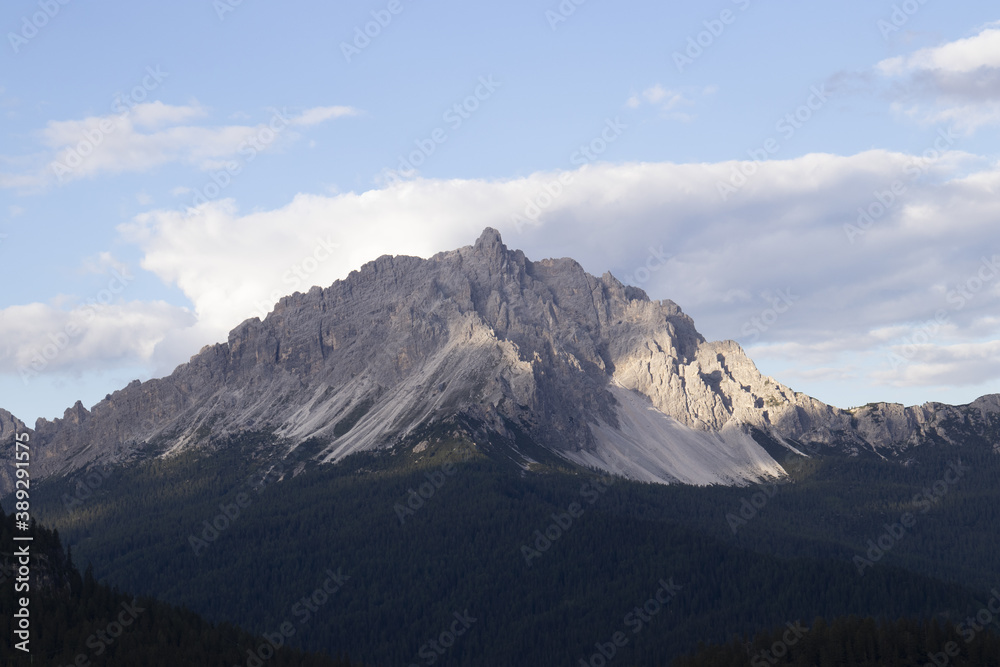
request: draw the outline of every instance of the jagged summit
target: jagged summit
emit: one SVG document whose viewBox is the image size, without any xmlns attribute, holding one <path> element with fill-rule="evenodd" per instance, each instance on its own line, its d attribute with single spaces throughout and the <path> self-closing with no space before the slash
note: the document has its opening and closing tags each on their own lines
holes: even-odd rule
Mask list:
<svg viewBox="0 0 1000 667">
<path fill-rule="evenodd" d="M 503 242 L 499 231 L 491 227 L 486 227 L 477 240 L 474 245 L 475 250 L 485 255 L 497 254 L 499 252 L 505 253 L 509 250 Z"/>
<path fill-rule="evenodd" d="M 0 407 L 0 443 L 3 443 L 14 437 L 16 433 L 25 430 L 25 424 L 15 417 L 9 412 Z"/>
<path fill-rule="evenodd" d="M 1000 413 L 1000 396 L 986 397 L 962 409 L 934 405 L 911 409 L 882 404 L 847 412 L 824 404 L 762 375 L 735 341 L 707 342 L 673 301 L 651 301 L 641 289 L 624 285 L 609 273 L 594 278 L 572 259 L 528 260 L 520 250 L 508 250 L 496 229 L 486 228 L 474 244 L 426 258 L 383 255 L 330 286 L 282 298 L 263 322 L 253 317 L 233 329 L 226 343 L 208 346 L 167 377 L 129 385 L 88 410 L 78 403 L 61 419 L 35 423 L 35 476 L 68 471 L 99 461 L 115 462 L 154 452 L 167 453 L 244 431 L 270 431 L 294 446 L 309 439 L 327 443 L 316 460 L 334 462 L 355 451 L 401 445 L 432 424 L 463 424 L 480 438 L 509 443 L 511 458 L 528 463 L 516 444 L 528 442 L 568 461 L 647 481 L 736 484 L 784 475 L 781 465 L 749 435 L 752 429 L 790 451 L 805 453 L 827 447 L 851 453 L 866 451 L 889 455 L 925 441 L 948 442 L 994 432 Z M 0 435 L 8 439 L 16 425 L 12 416 L 0 410 Z M 0 485 L 9 484 L 10 466 L 5 466 Z"/>
</svg>

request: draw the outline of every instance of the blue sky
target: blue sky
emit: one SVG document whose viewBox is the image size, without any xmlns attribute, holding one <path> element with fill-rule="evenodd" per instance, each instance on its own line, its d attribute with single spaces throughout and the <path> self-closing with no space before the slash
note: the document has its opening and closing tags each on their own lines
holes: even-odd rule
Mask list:
<svg viewBox="0 0 1000 667">
<path fill-rule="evenodd" d="M 381 253 L 425 255 L 468 244 L 489 224 L 530 257 L 573 256 L 596 275 L 608 271 L 688 311 L 705 337 L 740 341 L 765 374 L 842 408 L 875 400 L 960 403 L 1000 390 L 1000 269 L 999 204 L 1000 30 L 996 8 L 984 2 L 767 3 L 751 0 L 704 3 L 584 2 L 429 3 L 406 0 L 338 4 L 219 0 L 155 6 L 51 0 L 5 3 L 0 13 L 0 282 L 0 405 L 26 421 L 55 417 L 79 398 L 88 407 L 131 380 L 162 376 L 247 317 L 263 316 L 280 295 L 335 281 Z"/>
</svg>

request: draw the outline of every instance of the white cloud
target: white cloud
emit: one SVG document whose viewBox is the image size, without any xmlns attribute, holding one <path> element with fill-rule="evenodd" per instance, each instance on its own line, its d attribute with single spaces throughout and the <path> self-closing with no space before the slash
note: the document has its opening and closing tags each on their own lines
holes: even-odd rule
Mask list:
<svg viewBox="0 0 1000 667">
<path fill-rule="evenodd" d="M 331 106 L 327 107 L 318 107 L 306 110 L 298 116 L 292 119 L 292 125 L 309 126 L 321 123 L 327 120 L 334 119 L 346 116 L 353 116 L 359 114 L 358 110 L 351 107 L 343 106 Z"/>
<path fill-rule="evenodd" d="M 655 84 L 655 85 L 645 90 L 641 95 L 649 102 L 654 104 L 667 97 L 670 93 L 660 84 Z"/>
<path fill-rule="evenodd" d="M 47 186 L 52 181 L 51 176 L 43 170 L 36 170 L 29 173 L 18 174 L 10 173 L 0 173 L 0 189 L 15 189 L 24 192 L 32 192 L 37 191 Z"/>
<path fill-rule="evenodd" d="M 280 209 L 242 214 L 231 201 L 209 203 L 189 212 L 153 211 L 122 227 L 123 237 L 144 252 L 143 268 L 181 289 L 194 305 L 202 338 L 168 339 L 161 345 L 182 361 L 206 342 L 224 340 L 228 330 L 247 317 L 264 314 L 281 295 L 329 284 L 381 254 L 428 255 L 472 242 L 485 225 L 499 228 L 509 246 L 524 249 L 529 257 L 572 256 L 592 272 L 634 276 L 651 297 L 677 300 L 708 338 L 736 338 L 765 359 L 794 358 L 801 361 L 795 372 L 806 382 L 825 376 L 819 370 L 847 366 L 873 385 L 890 383 L 883 373 L 885 356 L 940 310 L 948 317 L 931 344 L 951 347 L 997 331 L 989 318 L 1000 309 L 1000 280 L 976 284 L 984 259 L 1000 254 L 994 223 L 1000 216 L 1000 168 L 986 167 L 965 175 L 977 162 L 964 154 L 947 154 L 920 179 L 911 180 L 915 157 L 881 150 L 845 157 L 823 154 L 766 162 L 739 194 L 723 202 L 716 188 L 739 164 L 594 164 L 571 173 L 573 182 L 532 222 L 519 229 L 511 218 L 524 215 L 527 201 L 540 201 L 557 173 L 540 173 L 512 180 L 413 180 L 382 189 L 325 196 L 302 194 Z M 851 244 L 844 225 L 858 224 L 859 208 L 866 208 L 897 179 L 907 184 L 905 193 Z M 955 366 L 954 385 L 980 380 L 984 373 L 970 362 Z M 671 257 L 644 274 L 653 252 L 660 250 Z M 791 294 L 791 307 L 774 310 L 778 294 Z M 918 365 L 913 363 L 899 382 L 917 382 Z"/>
<path fill-rule="evenodd" d="M 971 134 L 981 127 L 1000 124 L 1000 101 L 984 103 L 973 103 L 957 105 L 945 105 L 941 108 L 935 109 L 927 109 L 917 106 L 909 108 L 906 113 L 911 116 L 918 116 L 923 123 L 930 124 L 935 124 L 939 123 L 948 124 L 967 134 Z"/>
<path fill-rule="evenodd" d="M 935 47 L 922 49 L 908 56 L 899 56 L 881 61 L 876 68 L 884 75 L 893 76 L 926 70 L 964 74 L 983 68 L 1000 68 L 1000 29 L 992 26 L 983 28 L 979 34 Z"/>
<path fill-rule="evenodd" d="M 208 116 L 207 110 L 196 103 L 186 106 L 177 106 L 167 105 L 159 101 L 149 103 L 139 104 L 133 107 L 130 114 L 133 122 L 136 126 L 148 129 L 153 129 L 169 125 L 175 125 L 198 118 Z"/>
<path fill-rule="evenodd" d="M 646 290 L 652 299 L 669 298 L 680 304 L 708 339 L 738 339 L 760 363 L 779 364 L 796 359 L 783 379 L 809 394 L 815 383 L 833 382 L 834 369 L 866 386 L 940 386 L 947 375 L 952 386 L 971 386 L 1000 375 L 988 358 L 1000 328 L 1000 271 L 991 269 L 1000 256 L 995 220 L 1000 219 L 1000 168 L 962 153 L 946 153 L 935 163 L 889 151 L 870 151 L 850 156 L 818 154 L 761 163 L 739 192 L 723 200 L 717 189 L 744 163 L 686 164 L 592 164 L 569 173 L 570 181 L 555 198 L 550 194 L 559 174 L 550 172 L 503 180 L 418 179 L 364 192 L 301 194 L 278 209 L 241 212 L 231 200 L 214 201 L 187 211 L 153 210 L 120 227 L 122 240 L 142 252 L 142 268 L 185 294 L 194 312 L 161 303 L 115 303 L 93 310 L 93 321 L 50 366 L 65 372 L 111 365 L 146 364 L 153 374 L 164 374 L 208 343 L 224 341 L 230 329 L 248 317 L 265 315 L 280 296 L 330 284 L 382 254 L 429 255 L 473 242 L 485 225 L 500 229 L 509 247 L 522 248 L 531 259 L 570 255 L 596 275 L 608 270 Z M 0 368 L 10 373 L 84 312 L 66 311 L 57 301 L 0 310 L 0 338 L 7 347 Z M 859 210 L 877 210 L 874 192 L 886 197 L 895 181 L 906 186 L 852 241 L 844 226 L 861 226 Z M 887 355 L 906 345 L 924 346 L 903 365 L 890 369 Z M 84 266 L 95 272 L 122 268 L 113 256 L 104 252 Z M 943 312 L 943 322 L 926 341 L 918 331 Z M 525 209 L 533 202 L 540 214 L 533 221 Z"/>
<path fill-rule="evenodd" d="M 299 136 L 291 128 L 310 127 L 329 120 L 357 114 L 352 107 L 336 106 L 311 108 L 296 114 L 279 110 L 270 110 L 268 119 L 255 125 L 206 126 L 189 124 L 193 120 L 208 116 L 207 111 L 199 105 L 171 106 L 158 101 L 136 105 L 120 113 L 66 121 L 50 121 L 40 133 L 46 165 L 27 168 L 20 172 L 0 174 L 0 187 L 31 190 L 107 173 L 144 172 L 169 163 L 185 163 L 200 169 L 217 168 L 251 147 L 256 151 L 272 149 L 282 141 L 286 142 Z"/>
<path fill-rule="evenodd" d="M 95 256 L 84 258 L 82 265 L 82 271 L 86 274 L 107 274 L 110 268 L 122 275 L 129 276 L 130 270 L 126 264 L 118 260 L 109 252 L 100 252 Z"/>
<path fill-rule="evenodd" d="M 678 110 L 682 107 L 693 107 L 696 103 L 694 96 L 705 96 L 713 94 L 718 90 L 716 86 L 708 86 L 690 93 L 690 97 L 682 91 L 677 91 L 665 88 L 662 84 L 656 83 L 637 94 L 633 95 L 626 100 L 626 107 L 636 109 L 646 103 L 660 110 L 664 118 L 685 122 L 695 119 L 695 115 Z"/>
<path fill-rule="evenodd" d="M 897 98 L 894 108 L 902 115 L 924 123 L 948 123 L 967 133 L 972 133 L 981 127 L 1000 124 L 1000 30 L 995 23 L 982 28 L 978 34 L 934 47 L 919 50 L 911 54 L 886 59 L 876 64 L 875 71 L 894 86 L 893 93 Z"/>
<path fill-rule="evenodd" d="M 410 181 L 388 189 L 332 196 L 300 195 L 282 209 L 240 215 L 231 199 L 211 202 L 185 212 L 161 210 L 138 216 L 133 223 L 120 227 L 126 240 L 140 245 L 145 253 L 142 267 L 183 290 L 195 306 L 199 320 L 221 338 L 230 328 L 249 316 L 267 314 L 279 297 L 317 285 L 327 285 L 380 254 L 430 254 L 473 241 L 485 207 L 497 204 L 496 183 L 457 181 Z M 505 223 L 517 201 L 515 190 L 528 194 L 528 182 L 505 196 L 508 204 L 489 219 L 493 225 Z M 260 247 L 269 251 L 261 257 Z"/>
<path fill-rule="evenodd" d="M 885 369 L 877 371 L 872 375 L 878 380 L 895 387 L 977 385 L 989 381 L 996 382 L 1000 374 L 1000 340 L 942 345 L 927 344 L 910 346 L 894 346 L 892 352 L 893 356 Z"/>
<path fill-rule="evenodd" d="M 85 305 L 68 311 L 49 304 L 36 303 L 8 307 L 0 311 L 0 339 L 3 343 L 0 353 L 0 372 L 16 375 L 29 382 L 45 374 L 74 373 L 94 369 L 102 370 L 151 362 L 157 345 L 169 333 L 178 332 L 194 324 L 194 319 L 189 312 L 161 301 Z"/>
</svg>

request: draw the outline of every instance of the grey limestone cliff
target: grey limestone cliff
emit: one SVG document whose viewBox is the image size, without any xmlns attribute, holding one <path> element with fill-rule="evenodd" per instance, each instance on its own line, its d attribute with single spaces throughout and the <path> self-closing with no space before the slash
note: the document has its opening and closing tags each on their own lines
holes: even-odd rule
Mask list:
<svg viewBox="0 0 1000 667">
<path fill-rule="evenodd" d="M 743 483 L 784 475 L 781 465 L 748 435 L 751 426 L 802 455 L 830 448 L 849 453 L 868 451 L 889 457 L 927 441 L 953 444 L 965 438 L 991 438 L 1000 422 L 1000 396 L 989 396 L 963 408 L 933 404 L 912 408 L 880 403 L 848 412 L 822 403 L 762 375 L 735 341 L 706 342 L 675 302 L 650 300 L 642 290 L 621 283 L 609 273 L 596 278 L 571 259 L 528 260 L 521 251 L 507 249 L 496 230 L 486 229 L 475 244 L 427 258 L 382 256 L 332 285 L 282 298 L 265 320 L 248 319 L 233 330 L 225 343 L 208 346 L 168 377 L 130 384 L 88 410 L 78 402 L 60 419 L 35 423 L 33 475 L 61 474 L 95 463 L 115 463 L 141 456 L 165 454 L 244 431 L 272 431 L 291 447 L 314 437 L 328 444 L 317 459 L 333 462 L 355 451 L 397 445 L 425 425 L 457 418 L 513 441 L 525 437 L 561 458 L 630 477 L 660 482 Z M 0 410 L 0 438 L 9 439 L 17 422 Z"/>
</svg>

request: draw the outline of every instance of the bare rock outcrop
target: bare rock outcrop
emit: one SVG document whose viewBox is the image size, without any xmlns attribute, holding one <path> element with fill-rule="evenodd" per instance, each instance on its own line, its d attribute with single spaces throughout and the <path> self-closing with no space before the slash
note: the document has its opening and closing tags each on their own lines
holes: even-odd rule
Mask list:
<svg viewBox="0 0 1000 667">
<path fill-rule="evenodd" d="M 651 301 L 642 290 L 621 283 L 609 273 L 596 278 L 571 259 L 528 260 L 521 251 L 507 249 L 496 230 L 486 229 L 475 244 L 426 258 L 382 256 L 328 287 L 282 298 L 265 320 L 249 319 L 233 329 L 225 343 L 209 345 L 167 377 L 132 383 L 87 410 L 79 402 L 54 421 L 38 420 L 33 430 L 33 477 L 62 474 L 96 463 L 122 463 L 141 456 L 162 455 L 245 431 L 268 431 L 293 447 L 313 437 L 329 443 L 319 459 L 333 462 L 355 451 L 395 445 L 430 423 L 459 418 L 507 438 L 526 437 L 564 459 L 653 482 L 744 483 L 783 475 L 782 467 L 749 436 L 751 426 L 802 454 L 818 451 L 873 452 L 889 457 L 926 442 L 953 443 L 994 438 L 1000 421 L 1000 396 L 986 396 L 969 406 L 875 404 L 849 412 L 822 403 L 762 375 L 735 341 L 707 342 L 673 301 Z M 24 426 L 0 410 L 0 437 Z"/>
</svg>

